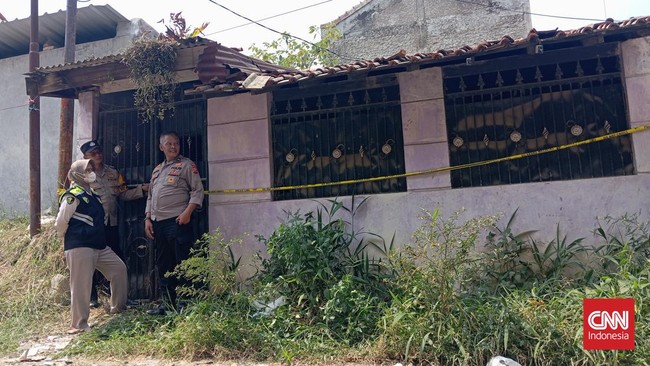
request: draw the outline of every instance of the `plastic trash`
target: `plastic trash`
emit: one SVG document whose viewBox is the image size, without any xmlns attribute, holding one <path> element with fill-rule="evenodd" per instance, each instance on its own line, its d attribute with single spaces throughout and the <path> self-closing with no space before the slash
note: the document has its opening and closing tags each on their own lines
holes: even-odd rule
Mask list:
<svg viewBox="0 0 650 366">
<path fill-rule="evenodd" d="M 522 366 L 522 365 L 512 359 L 501 356 L 496 356 L 489 360 L 489 361 L 486 366 Z"/>
</svg>

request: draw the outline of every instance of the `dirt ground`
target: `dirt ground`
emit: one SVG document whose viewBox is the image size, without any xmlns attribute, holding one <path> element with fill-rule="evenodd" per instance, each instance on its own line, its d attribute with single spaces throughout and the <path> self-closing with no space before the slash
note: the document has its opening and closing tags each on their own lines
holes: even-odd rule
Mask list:
<svg viewBox="0 0 650 366">
<path fill-rule="evenodd" d="M 150 365 L 169 366 L 197 366 L 201 365 L 220 366 L 286 366 L 286 364 L 278 363 L 266 363 L 244 362 L 236 360 L 228 361 L 203 360 L 197 361 L 191 361 L 177 360 L 173 361 L 150 358 L 104 359 L 81 358 L 77 357 L 55 358 L 57 353 L 68 345 L 77 335 L 69 335 L 64 332 L 60 332 L 43 338 L 25 341 L 21 344 L 17 353 L 0 359 L 0 365 L 66 366 L 70 365 L 79 366 L 146 366 Z M 316 365 L 310 362 L 309 366 L 391 366 L 394 364 L 346 363 L 330 363 L 324 362 Z M 295 366 L 308 366 L 299 362 L 291 364 Z"/>
</svg>

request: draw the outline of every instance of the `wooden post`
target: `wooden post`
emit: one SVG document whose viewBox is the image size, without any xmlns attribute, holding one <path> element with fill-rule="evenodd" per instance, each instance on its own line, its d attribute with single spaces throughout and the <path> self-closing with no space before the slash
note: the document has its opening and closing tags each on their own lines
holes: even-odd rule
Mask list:
<svg viewBox="0 0 650 366">
<path fill-rule="evenodd" d="M 30 211 L 30 237 L 33 237 L 39 233 L 41 229 L 40 217 L 41 213 L 41 187 L 40 164 L 40 102 L 38 94 L 32 93 L 29 97 L 29 165 L 30 177 L 29 181 Z M 29 58 L 29 71 L 34 72 L 39 66 L 39 48 L 38 35 L 39 31 L 38 24 L 38 0 L 31 0 L 30 29 Z"/>
<path fill-rule="evenodd" d="M 69 183 L 66 180 L 68 171 L 72 161 L 73 150 L 74 110 L 74 99 L 70 98 L 61 98 L 59 150 L 57 184 L 58 182 L 58 193 L 67 188 Z M 75 62 L 76 30 L 76 23 L 77 5 L 76 0 L 67 0 L 64 64 Z"/>
</svg>

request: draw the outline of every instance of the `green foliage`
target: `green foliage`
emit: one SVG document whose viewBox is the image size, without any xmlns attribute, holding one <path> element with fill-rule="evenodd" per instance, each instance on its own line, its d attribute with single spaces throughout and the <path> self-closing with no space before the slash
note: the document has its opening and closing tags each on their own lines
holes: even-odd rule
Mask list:
<svg viewBox="0 0 650 366">
<path fill-rule="evenodd" d="M 598 227 L 595 231 L 596 236 L 604 241 L 602 244 L 596 247 L 595 251 L 600 259 L 598 270 L 603 273 L 607 273 L 620 267 L 624 267 L 623 270 L 630 273 L 635 274 L 646 268 L 647 264 L 647 259 L 650 258 L 650 244 L 649 223 L 640 221 L 639 214 L 627 214 L 619 218 L 614 218 L 610 216 L 605 217 L 605 228 L 600 222 Z"/>
<path fill-rule="evenodd" d="M 156 39 L 143 37 L 136 41 L 124 52 L 122 62 L 128 66 L 131 71 L 131 77 L 135 84 L 134 103 L 143 122 L 153 122 L 156 118 L 163 120 L 167 114 L 173 115 L 175 111 L 175 92 L 178 84 L 175 77 L 175 71 L 177 53 L 176 49 L 180 41 L 198 36 L 208 27 L 209 23 L 204 23 L 200 26 L 193 28 L 187 25 L 186 21 L 182 16 L 182 12 L 170 13 L 170 25 L 165 25 L 166 31 Z"/>
<path fill-rule="evenodd" d="M 572 268 L 577 255 L 584 252 L 580 239 L 570 242 L 556 230 L 556 238 L 550 242 L 551 249 L 534 248 L 533 244 L 525 250 L 520 248 L 527 242 L 511 232 L 512 216 L 505 230 L 492 229 L 499 233 L 490 236 L 494 242 L 500 242 L 496 249 L 501 250 L 503 262 L 498 262 L 494 251 L 483 253 L 493 260 L 491 267 L 482 266 L 488 261 L 480 260 L 478 266 L 472 266 L 472 257 L 456 262 L 451 255 L 451 263 L 463 263 L 459 269 L 451 272 L 445 262 L 449 256 L 434 256 L 422 249 L 413 251 L 419 255 L 401 255 L 397 280 L 399 290 L 393 292 L 392 301 L 381 319 L 382 329 L 376 351 L 388 358 L 423 364 L 450 365 L 485 364 L 489 358 L 498 354 L 510 357 L 522 364 L 547 365 L 618 365 L 644 364 L 649 357 L 650 343 L 647 336 L 650 326 L 645 320 L 650 314 L 647 301 L 650 284 L 649 261 L 645 260 L 642 265 L 631 265 L 633 256 L 628 248 L 644 248 L 644 223 L 632 224 L 626 229 L 608 231 L 627 234 L 618 237 L 618 241 L 627 243 L 610 266 L 619 270 L 597 278 L 593 284 L 585 286 L 583 281 L 564 281 L 566 268 Z M 636 333 L 637 345 L 635 351 L 583 351 L 582 346 L 582 302 L 585 297 L 634 297 L 636 306 Z M 444 232 L 472 232 L 466 229 L 468 223 L 457 225 L 454 218 L 443 223 L 436 211 L 427 216 L 438 225 L 423 225 L 426 238 L 445 237 Z M 518 269 L 529 269 L 529 279 L 514 286 L 499 263 Z M 472 272 L 482 272 L 480 278 L 499 279 L 500 291 L 485 291 L 495 285 L 473 280 L 463 284 L 463 277 L 473 278 Z M 461 239 L 474 237 L 454 234 L 459 240 L 450 242 L 449 249 L 441 253 L 462 253 L 469 242 Z M 599 251 L 590 256 L 597 264 L 603 261 Z M 471 224 L 476 229 L 484 227 L 479 220 Z M 429 267 L 446 268 L 446 271 L 427 270 Z M 422 248 L 421 241 L 416 241 L 415 248 Z"/>
<path fill-rule="evenodd" d="M 263 267 L 258 279 L 267 291 L 265 300 L 271 300 L 270 292 L 284 297 L 288 305 L 285 310 L 274 313 L 278 324 L 284 324 L 287 328 L 295 330 L 302 323 L 321 324 L 331 336 L 348 344 L 359 342 L 375 333 L 380 306 L 388 295 L 385 279 L 389 276 L 385 260 L 372 257 L 367 253 L 368 248 L 390 250 L 384 243 L 380 245 L 358 237 L 363 235 L 376 239 L 376 235 L 354 231 L 354 216 L 367 200 L 358 201 L 353 196 L 350 208 L 336 200 L 328 200 L 329 206 L 321 203 L 314 214 L 287 213 L 288 220 L 279 226 L 268 239 L 258 237 L 266 245 L 268 256 L 262 263 Z M 339 217 L 342 212 L 352 217 L 349 222 Z M 289 319 L 277 319 L 286 313 Z M 380 257 L 387 254 L 380 251 Z"/>
<path fill-rule="evenodd" d="M 468 348 L 472 343 L 466 338 L 475 335 L 465 322 L 472 321 L 475 317 L 463 304 L 463 299 L 472 290 L 470 286 L 477 270 L 476 262 L 472 250 L 477 245 L 480 234 L 495 224 L 498 220 L 498 216 L 489 216 L 470 219 L 463 223 L 458 223 L 461 213 L 457 212 L 447 219 L 443 219 L 437 208 L 433 211 L 425 211 L 422 217 L 423 223 L 414 234 L 414 243 L 404 247 L 391 258 L 396 276 L 392 283 L 393 292 L 391 302 L 381 321 L 382 327 L 380 347 L 389 357 L 410 361 L 414 360 L 452 364 L 456 362 L 469 362 L 470 358 Z M 444 358 L 444 354 L 449 354 L 451 358 Z"/>
<path fill-rule="evenodd" d="M 234 291 L 237 287 L 236 280 L 241 258 L 236 258 L 232 249 L 233 245 L 241 244 L 241 239 L 224 240 L 221 231 L 218 227 L 214 232 L 206 234 L 197 242 L 195 248 L 191 249 L 190 257 L 179 264 L 170 275 L 186 279 L 192 285 L 182 286 L 178 289 L 179 295 L 185 295 L 191 298 L 206 299 L 219 295 L 227 291 Z"/>
<path fill-rule="evenodd" d="M 139 117 L 145 122 L 152 122 L 156 118 L 163 120 L 168 112 L 173 115 L 175 109 L 174 98 L 177 82 L 175 78 L 176 49 L 174 43 L 165 38 L 157 39 L 149 39 L 141 38 L 133 43 L 124 53 L 122 62 L 126 64 L 131 70 L 131 76 L 136 86 L 134 97 L 134 104 L 138 111 Z"/>
<path fill-rule="evenodd" d="M 146 315 L 142 309 L 131 309 L 94 327 L 92 331 L 78 336 L 64 354 L 96 358 L 113 357 L 123 359 L 152 356 L 171 359 L 234 359 L 309 364 L 349 361 L 373 364 L 482 365 L 498 353 L 528 365 L 645 365 L 650 357 L 650 307 L 650 263 L 647 257 L 647 223 L 633 215 L 607 220 L 608 226 L 596 229 L 597 238 L 604 242 L 588 255 L 594 269 L 585 282 L 576 271 L 576 281 L 567 281 L 573 270 L 581 268 L 572 264 L 584 251 L 581 240 L 570 241 L 555 227 L 554 238 L 545 246 L 524 235 L 513 234 L 514 214 L 504 228 L 494 228 L 498 215 L 464 219 L 461 211 L 445 219 L 438 210 L 424 212 L 424 221 L 415 234 L 413 243 L 393 252 L 392 245 L 355 228 L 354 217 L 365 201 L 354 201 L 348 208 L 336 199 L 321 204 L 315 212 L 302 215 L 287 213 L 288 219 L 265 241 L 273 249 L 259 275 L 246 287 L 234 284 L 232 275 L 240 267 L 230 248 L 239 241 L 225 241 L 218 232 L 204 238 L 191 260 L 177 272 L 211 286 L 198 287 L 198 299 L 183 311 L 158 318 Z M 59 306 L 54 312 L 42 279 L 63 270 L 62 250 L 50 227 L 39 241 L 29 241 L 26 222 L 0 222 L 0 275 L 0 306 L 0 351 L 14 351 L 18 341 L 54 324 L 60 328 L 69 309 Z M 582 302 L 585 297 L 634 297 L 636 347 L 634 351 L 586 351 L 582 349 Z M 263 315 L 256 303 L 275 300 L 281 295 L 285 297 L 284 304 Z M 491 249 L 484 252 L 475 251 L 484 231 L 490 231 Z M 527 270 L 525 280 L 514 283 L 502 266 L 519 271 Z M 369 250 L 379 249 L 380 258 L 371 257 Z"/>
<path fill-rule="evenodd" d="M 170 13 L 170 21 L 171 27 L 165 24 L 166 32 L 160 36 L 168 40 L 178 41 L 186 39 L 197 37 L 209 26 L 209 22 L 204 22 L 201 26 L 193 28 L 187 25 L 185 18 L 182 15 L 182 11 L 177 13 Z"/>
<path fill-rule="evenodd" d="M 328 290 L 328 299 L 322 308 L 322 318 L 325 323 L 334 337 L 348 344 L 354 344 L 362 340 L 368 335 L 376 333 L 376 325 L 379 319 L 380 299 L 371 293 L 367 293 L 357 280 L 356 282 L 352 276 L 348 274 Z"/>
<path fill-rule="evenodd" d="M 339 61 L 338 57 L 329 50 L 333 43 L 342 37 L 340 31 L 331 24 L 323 28 L 320 41 L 316 41 L 317 34 L 315 33 L 320 29 L 316 26 L 310 26 L 309 33 L 313 35 L 314 42 L 308 43 L 297 40 L 288 33 L 283 33 L 280 38 L 270 42 L 264 42 L 261 48 L 253 44 L 249 49 L 252 53 L 253 57 L 281 66 L 300 69 L 307 69 L 316 65 L 329 66 L 336 65 Z"/>
<path fill-rule="evenodd" d="M 582 255 L 588 251 L 582 243 L 583 237 L 571 241 L 567 240 L 567 235 L 562 236 L 559 225 L 555 229 L 555 238 L 546 244 L 531 237 L 536 231 L 525 231 L 517 234 L 513 233 L 513 224 L 518 210 L 515 210 L 503 229 L 496 227 L 487 235 L 486 250 L 481 258 L 481 265 L 484 275 L 478 279 L 486 289 L 492 292 L 499 292 L 505 289 L 517 289 L 530 290 L 535 287 L 540 291 L 540 284 L 554 287 L 556 282 L 560 282 L 569 279 L 569 275 L 585 271 Z"/>
<path fill-rule="evenodd" d="M 28 229 L 29 220 L 25 217 L 19 217 L 15 219 L 0 219 L 0 355 L 14 350 L 22 340 L 35 335 L 43 331 L 44 324 L 61 322 L 61 312 L 69 311 L 68 307 L 59 304 L 57 294 L 50 290 L 50 279 L 57 274 L 68 274 L 65 265 L 62 245 L 51 225 L 43 225 L 41 233 L 30 240 Z"/>
</svg>

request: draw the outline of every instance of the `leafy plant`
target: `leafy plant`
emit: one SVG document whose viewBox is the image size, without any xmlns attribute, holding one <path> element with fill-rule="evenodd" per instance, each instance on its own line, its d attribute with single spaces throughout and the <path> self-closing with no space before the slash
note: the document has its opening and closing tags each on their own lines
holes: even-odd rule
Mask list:
<svg viewBox="0 0 650 366">
<path fill-rule="evenodd" d="M 209 22 L 204 22 L 201 26 L 193 28 L 187 25 L 185 18 L 182 15 L 182 11 L 177 13 L 170 13 L 170 19 L 171 27 L 165 24 L 166 32 L 161 36 L 167 39 L 167 40 L 180 41 L 184 39 L 193 38 L 199 36 L 209 26 Z"/>
<path fill-rule="evenodd" d="M 124 52 L 122 61 L 131 69 L 131 76 L 136 86 L 134 97 L 134 103 L 138 111 L 139 117 L 145 122 L 151 122 L 156 118 L 163 120 L 167 113 L 173 114 L 175 109 L 174 96 L 177 83 L 175 77 L 176 49 L 174 43 L 165 38 L 153 39 L 141 38 L 133 43 L 133 45 Z"/>
<path fill-rule="evenodd" d="M 236 258 L 231 247 L 241 243 L 241 239 L 225 240 L 219 227 L 214 232 L 203 235 L 197 243 L 196 247 L 191 250 L 190 257 L 179 264 L 169 275 L 185 279 L 191 285 L 180 286 L 178 292 L 182 295 L 186 295 L 192 298 L 209 299 L 225 292 L 234 290 L 237 286 L 237 273 L 242 257 Z"/>
<path fill-rule="evenodd" d="M 278 65 L 301 69 L 307 69 L 315 65 L 332 66 L 339 62 L 338 57 L 329 50 L 333 43 L 342 37 L 340 31 L 331 24 L 323 28 L 323 32 L 320 40 L 316 41 L 316 32 L 320 29 L 316 26 L 310 26 L 309 33 L 313 35 L 314 43 L 309 43 L 297 40 L 288 33 L 283 33 L 280 38 L 270 42 L 264 42 L 262 47 L 256 47 L 254 43 L 249 49 L 252 53 L 253 57 Z"/>
<path fill-rule="evenodd" d="M 175 91 L 178 84 L 175 77 L 176 49 L 181 40 L 197 37 L 208 27 L 209 23 L 204 23 L 200 26 L 193 28 L 187 25 L 186 20 L 182 16 L 182 12 L 177 13 L 170 13 L 170 26 L 165 25 L 166 29 L 165 33 L 160 34 L 157 39 L 151 39 L 147 37 L 143 37 L 133 43 L 133 45 L 124 52 L 122 62 L 130 68 L 132 78 L 136 86 L 134 97 L 134 103 L 138 111 L 139 117 L 145 122 L 151 122 L 156 118 L 163 120 L 167 114 L 173 115 L 175 110 Z"/>
<path fill-rule="evenodd" d="M 569 241 L 567 235 L 562 236 L 558 223 L 555 232 L 555 238 L 546 244 L 531 237 L 537 231 L 524 231 L 517 234 L 513 234 L 513 224 L 518 210 L 515 210 L 503 229 L 496 227 L 487 235 L 486 249 L 481 258 L 483 271 L 483 275 L 478 279 L 489 291 L 497 293 L 504 290 L 516 288 L 526 290 L 530 290 L 535 287 L 541 292 L 540 283 L 548 286 L 553 283 L 577 274 L 585 269 L 581 255 L 586 253 L 588 249 L 582 244 L 583 238 L 579 238 Z"/>
<path fill-rule="evenodd" d="M 526 239 L 537 231 L 525 231 L 517 234 L 513 233 L 513 225 L 518 209 L 516 209 L 508 220 L 504 228 L 494 227 L 492 231 L 488 234 L 486 244 L 486 250 L 483 256 L 483 266 L 485 275 L 481 280 L 490 288 L 496 291 L 501 288 L 508 288 L 523 287 L 525 283 L 530 283 L 534 277 L 534 270 L 529 262 L 523 259 L 525 255 L 530 254 L 530 247 Z"/>
<path fill-rule="evenodd" d="M 617 218 L 606 216 L 604 220 L 605 226 L 601 221 L 595 231 L 596 236 L 605 242 L 595 247 L 594 252 L 598 259 L 598 271 L 605 274 L 616 271 L 622 266 L 626 267 L 625 270 L 634 274 L 646 268 L 647 264 L 647 260 L 650 256 L 650 235 L 649 222 L 640 220 L 639 213 L 627 214 Z"/>
</svg>

